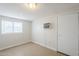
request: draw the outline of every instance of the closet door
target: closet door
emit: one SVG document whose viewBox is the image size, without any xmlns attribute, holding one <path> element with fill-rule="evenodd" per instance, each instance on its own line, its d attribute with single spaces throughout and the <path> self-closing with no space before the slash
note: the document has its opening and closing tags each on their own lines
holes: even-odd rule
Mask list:
<svg viewBox="0 0 79 59">
<path fill-rule="evenodd" d="M 76 13 L 74 14 L 68 14 L 60 16 L 58 16 L 58 51 L 59 51 L 68 55 L 74 55 L 72 56 L 77 55 L 78 55 L 78 14 Z"/>
</svg>

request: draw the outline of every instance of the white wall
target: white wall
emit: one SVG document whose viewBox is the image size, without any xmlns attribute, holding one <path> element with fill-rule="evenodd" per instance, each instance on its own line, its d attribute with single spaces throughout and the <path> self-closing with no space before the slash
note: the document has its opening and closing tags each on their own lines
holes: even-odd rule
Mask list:
<svg viewBox="0 0 79 59">
<path fill-rule="evenodd" d="M 57 50 L 57 17 L 55 16 L 56 17 L 50 16 L 52 17 L 41 18 L 43 19 L 36 20 L 32 22 L 32 36 L 33 42 L 34 42 L 41 45 L 45 47 L 47 47 L 54 50 Z M 51 29 L 44 29 L 43 26 L 44 23 L 48 23 L 49 22 L 52 24 L 53 28 Z"/>
<path fill-rule="evenodd" d="M 31 42 L 31 22 L 23 20 L 11 18 L 9 17 L 0 16 L 0 50 L 11 47 L 15 46 L 29 42 Z M 1 19 L 6 20 L 14 21 L 18 22 L 22 22 L 23 24 L 23 33 L 11 33 L 5 34 L 1 34 Z"/>
<path fill-rule="evenodd" d="M 78 16 L 79 14 L 77 13 L 69 12 L 71 13 L 66 13 L 60 14 L 57 16 L 52 16 L 44 18 L 39 19 L 32 22 L 32 36 L 33 42 L 34 42 L 43 46 L 49 48 L 53 50 L 59 51 L 69 55 L 78 55 L 78 51 L 79 53 L 78 49 L 78 45 L 79 41 L 78 43 L 79 38 L 78 40 L 79 36 L 78 38 L 79 34 L 79 30 L 77 29 L 79 29 L 79 25 L 78 20 L 79 22 Z M 44 29 L 43 26 L 44 23 L 48 23 L 48 22 L 52 23 L 53 27 L 52 29 Z M 58 33 L 57 34 L 58 29 L 60 29 L 61 27 L 62 34 L 64 35 L 62 35 Z M 58 23 L 59 20 L 61 20 L 60 18 L 59 17 L 60 15 L 63 19 L 62 20 L 61 23 Z M 65 40 L 61 40 L 61 42 L 59 43 L 57 42 L 59 42 L 61 38 L 66 39 Z M 63 15 L 66 15 L 64 18 L 63 17 Z M 61 25 L 62 21 L 63 21 L 63 25 L 62 23 Z M 64 32 L 62 31 L 64 28 Z M 63 43 L 62 41 L 63 41 L 65 42 Z M 59 27 L 57 26 L 60 25 Z M 62 37 L 60 38 L 58 37 Z M 60 47 L 59 45 L 60 43 Z"/>
</svg>

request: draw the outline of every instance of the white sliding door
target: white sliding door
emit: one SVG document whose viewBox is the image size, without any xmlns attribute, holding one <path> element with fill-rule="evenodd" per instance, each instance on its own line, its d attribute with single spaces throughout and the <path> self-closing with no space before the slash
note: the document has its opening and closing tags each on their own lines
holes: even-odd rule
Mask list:
<svg viewBox="0 0 79 59">
<path fill-rule="evenodd" d="M 76 13 L 74 14 L 68 14 L 60 16 L 58 16 L 58 51 L 62 52 L 69 55 L 78 55 L 78 14 Z"/>
</svg>

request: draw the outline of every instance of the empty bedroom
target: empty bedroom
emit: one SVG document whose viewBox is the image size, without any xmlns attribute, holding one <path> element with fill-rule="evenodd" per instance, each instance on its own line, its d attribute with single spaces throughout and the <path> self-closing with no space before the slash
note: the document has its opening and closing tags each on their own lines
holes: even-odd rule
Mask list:
<svg viewBox="0 0 79 59">
<path fill-rule="evenodd" d="M 0 56 L 79 56 L 79 3 L 0 3 Z"/>
</svg>

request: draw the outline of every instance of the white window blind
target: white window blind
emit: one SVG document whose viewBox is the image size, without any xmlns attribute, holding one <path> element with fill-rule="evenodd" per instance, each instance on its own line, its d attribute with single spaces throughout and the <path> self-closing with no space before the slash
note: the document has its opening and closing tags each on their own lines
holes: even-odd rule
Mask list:
<svg viewBox="0 0 79 59">
<path fill-rule="evenodd" d="M 15 22 L 2 20 L 1 29 L 3 30 L 0 32 L 5 33 L 11 33 L 22 32 L 22 22 Z"/>
<path fill-rule="evenodd" d="M 18 22 L 14 22 L 14 32 L 22 32 L 22 23 Z"/>
</svg>

